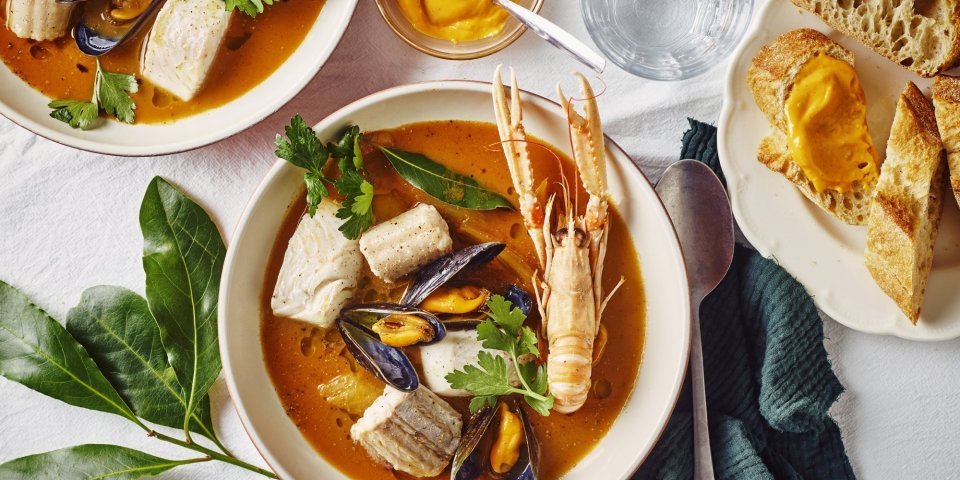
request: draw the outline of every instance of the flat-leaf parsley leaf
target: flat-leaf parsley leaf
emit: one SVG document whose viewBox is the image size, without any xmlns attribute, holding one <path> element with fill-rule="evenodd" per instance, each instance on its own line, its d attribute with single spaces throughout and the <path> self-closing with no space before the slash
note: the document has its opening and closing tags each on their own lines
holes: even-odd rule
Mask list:
<svg viewBox="0 0 960 480">
<path fill-rule="evenodd" d="M 83 101 L 67 99 L 51 101 L 47 106 L 53 109 L 49 116 L 65 123 L 76 129 L 87 130 L 94 128 L 97 124 L 98 116 L 98 108 L 95 103 Z"/>
<path fill-rule="evenodd" d="M 226 8 L 227 11 L 239 10 L 243 13 L 253 18 L 264 11 L 264 5 L 272 5 L 275 0 L 225 0 Z"/>
<path fill-rule="evenodd" d="M 343 198 L 342 206 L 337 212 L 337 217 L 346 220 L 339 229 L 347 239 L 356 239 L 374 223 L 373 210 L 374 186 L 366 177 L 360 145 L 361 135 L 359 127 L 351 125 L 336 143 L 329 143 L 325 146 L 300 116 L 296 115 L 285 128 L 286 138 L 278 135 L 276 139 L 276 156 L 307 170 L 304 178 L 307 188 L 307 198 L 308 214 L 315 215 L 317 204 L 330 195 L 328 184 L 334 186 Z M 331 158 L 336 159 L 341 175 L 333 181 L 323 172 Z"/>
<path fill-rule="evenodd" d="M 66 123 L 72 127 L 87 130 L 94 128 L 99 124 L 98 120 L 100 109 L 110 115 L 114 115 L 119 121 L 130 124 L 134 122 L 136 105 L 129 94 L 138 92 L 138 84 L 136 79 L 133 75 L 110 72 L 103 70 L 98 60 L 93 94 L 90 101 L 67 99 L 55 100 L 49 103 L 48 107 L 53 109 L 50 114 L 51 117 Z"/>
<path fill-rule="evenodd" d="M 548 394 L 546 368 L 532 360 L 520 361 L 522 356 L 539 356 L 537 336 L 529 327 L 523 326 L 526 316 L 522 311 L 500 295 L 495 295 L 487 301 L 488 317 L 477 328 L 478 339 L 486 349 L 503 351 L 517 368 L 520 386 L 516 387 L 510 382 L 509 368 L 504 356 L 492 354 L 486 351 L 479 351 L 476 365 L 468 365 L 445 376 L 452 388 L 465 390 L 475 396 L 470 403 L 470 410 L 474 413 L 485 405 L 494 405 L 497 397 L 515 393 L 522 395 L 529 406 L 544 416 L 548 416 L 554 402 L 553 396 Z"/>
<path fill-rule="evenodd" d="M 119 121 L 130 124 L 134 122 L 134 111 L 136 105 L 129 94 L 138 92 L 138 84 L 136 79 L 133 75 L 109 72 L 102 69 L 98 59 L 97 64 L 97 79 L 95 87 L 95 98 L 101 109 L 108 114 L 115 116 Z"/>
</svg>

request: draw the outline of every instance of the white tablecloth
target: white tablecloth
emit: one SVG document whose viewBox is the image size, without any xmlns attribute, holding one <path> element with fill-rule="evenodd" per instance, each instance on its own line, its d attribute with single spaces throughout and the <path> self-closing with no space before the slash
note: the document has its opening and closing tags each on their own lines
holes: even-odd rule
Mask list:
<svg viewBox="0 0 960 480">
<path fill-rule="evenodd" d="M 273 162 L 273 137 L 295 112 L 312 124 L 353 100 L 393 85 L 432 79 L 490 79 L 496 64 L 516 65 L 523 87 L 552 97 L 554 84 L 579 65 L 529 33 L 506 50 L 490 57 L 468 62 L 442 61 L 407 48 L 385 25 L 371 0 L 363 0 L 335 55 L 306 89 L 280 111 L 248 131 L 217 144 L 191 152 L 166 157 L 130 159 L 79 152 L 38 137 L 0 117 L 0 277 L 23 291 L 61 322 L 86 287 L 102 284 L 121 285 L 142 293 L 141 238 L 137 218 L 139 204 L 149 179 L 160 174 L 183 188 L 212 214 L 229 243 L 235 224 L 249 196 Z M 861 479 L 956 478 L 960 469 L 960 372 L 955 363 L 960 355 L 960 341 L 924 344 L 857 333 L 826 319 L 826 346 L 836 371 L 847 390 L 832 411 L 843 432 L 853 467 Z M 714 123 L 720 113 L 724 64 L 699 77 L 685 82 L 659 83 L 633 77 L 612 66 L 603 76 L 609 88 L 599 100 L 606 131 L 633 156 L 651 179 L 658 179 L 663 168 L 677 158 L 687 116 Z M 112 443 L 136 447 L 168 458 L 187 458 L 182 450 L 145 437 L 139 429 L 118 417 L 68 406 L 0 377 L 0 462 L 20 456 L 83 443 Z M 241 457 L 263 465 L 242 429 L 221 378 L 213 390 L 216 425 L 224 444 Z M 161 476 L 170 479 L 258 478 L 247 472 L 221 464 L 209 463 L 178 468 Z M 547 1 L 543 13 L 584 40 L 588 39 L 576 1 Z"/>
</svg>

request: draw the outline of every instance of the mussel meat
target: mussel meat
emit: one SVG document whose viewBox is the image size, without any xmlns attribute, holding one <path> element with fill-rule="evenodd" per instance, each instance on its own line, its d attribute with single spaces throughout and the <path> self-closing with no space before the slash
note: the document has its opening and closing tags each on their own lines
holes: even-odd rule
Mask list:
<svg viewBox="0 0 960 480">
<path fill-rule="evenodd" d="M 399 348 L 390 346 L 380 342 L 377 335 L 367 327 L 351 319 L 347 314 L 343 313 L 337 323 L 337 327 L 348 349 L 358 363 L 378 378 L 396 389 L 406 392 L 416 391 L 420 384 L 419 378 L 415 369 L 406 354 Z"/>
<path fill-rule="evenodd" d="M 476 311 L 484 306 L 491 294 L 489 290 L 472 285 L 441 287 L 426 297 L 420 305 L 424 310 L 441 314 L 464 314 Z"/>
<path fill-rule="evenodd" d="M 505 480 L 537 480 L 539 471 L 539 446 L 529 419 L 514 397 L 500 400 L 495 407 L 486 406 L 471 417 L 452 461 L 450 479 L 455 480 L 473 480 L 485 474 L 493 478 Z M 522 440 L 516 460 L 508 471 L 504 473 L 497 472 L 492 464 L 501 463 L 497 457 L 501 453 L 492 453 L 498 446 L 498 438 L 501 434 L 501 424 L 504 420 L 504 410 L 509 413 L 511 422 L 519 419 L 523 431 Z M 492 454 L 495 461 L 491 462 Z"/>
<path fill-rule="evenodd" d="M 533 307 L 533 301 L 531 296 L 522 288 L 516 285 L 510 285 L 502 295 L 514 306 L 520 308 L 524 315 L 529 315 Z M 441 320 L 447 329 L 472 329 L 477 327 L 483 319 L 483 317 L 477 318 L 470 318 L 457 317 L 453 318 Z"/>
<path fill-rule="evenodd" d="M 437 259 L 420 269 L 415 275 L 412 283 L 405 293 L 400 303 L 404 305 L 418 305 L 433 292 L 445 284 L 468 266 L 476 266 L 486 264 L 492 260 L 504 250 L 507 244 L 496 242 L 490 242 L 471 246 L 444 256 Z"/>
<path fill-rule="evenodd" d="M 163 2 L 163 0 L 88 0 L 84 8 L 82 18 L 74 28 L 73 35 L 80 50 L 86 54 L 96 56 L 103 55 L 133 36 L 153 15 Z"/>
<path fill-rule="evenodd" d="M 379 336 L 382 343 L 395 346 L 410 346 L 418 344 L 425 345 L 436 343 L 443 339 L 446 333 L 445 325 L 438 317 L 431 313 L 412 306 L 384 303 L 371 303 L 351 306 L 344 310 L 344 314 L 352 321 L 368 329 Z M 409 333 L 416 334 L 416 340 L 405 345 L 394 345 L 384 339 L 384 333 L 390 338 L 395 334 L 399 336 L 405 336 Z"/>
</svg>

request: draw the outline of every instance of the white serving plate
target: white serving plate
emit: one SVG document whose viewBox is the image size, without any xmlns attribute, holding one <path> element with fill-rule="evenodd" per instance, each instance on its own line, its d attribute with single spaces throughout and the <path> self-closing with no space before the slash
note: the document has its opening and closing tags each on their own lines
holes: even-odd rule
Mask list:
<svg viewBox="0 0 960 480">
<path fill-rule="evenodd" d="M 863 253 L 866 242 L 866 228 L 846 225 L 808 201 L 789 181 L 760 164 L 756 159 L 757 146 L 771 128 L 754 101 L 746 82 L 746 73 L 756 52 L 780 34 L 799 28 L 812 28 L 822 32 L 855 54 L 855 65 L 867 98 L 869 128 L 878 151 L 883 157 L 897 101 L 907 81 L 912 81 L 928 94 L 931 81 L 918 76 L 829 27 L 814 15 L 801 10 L 786 0 L 770 0 L 761 11 L 734 56 L 725 87 L 724 104 L 719 123 L 718 144 L 720 161 L 727 180 L 734 214 L 743 233 L 759 252 L 774 259 L 805 286 L 819 308 L 832 318 L 853 329 L 868 333 L 893 335 L 910 340 L 945 340 L 960 337 L 960 296 L 956 293 L 960 280 L 960 211 L 952 195 L 947 198 L 929 284 L 919 323 L 915 327 L 875 283 L 863 263 Z"/>
<path fill-rule="evenodd" d="M 671 223 L 651 185 L 625 153 L 608 139 L 610 191 L 629 227 L 641 261 L 647 306 L 644 354 L 635 389 L 607 436 L 565 478 L 573 480 L 628 478 L 654 446 L 672 412 L 686 371 L 690 332 L 690 311 L 687 282 L 681 252 Z M 260 341 L 261 297 L 268 257 L 287 209 L 301 192 L 303 171 L 279 159 L 256 191 L 241 218 L 230 245 L 223 272 L 219 314 L 220 345 L 228 387 L 245 428 L 263 456 L 283 479 L 345 479 L 344 475 L 326 462 L 305 440 L 284 411 L 265 368 Z M 331 138 L 347 124 L 357 124 L 370 131 L 423 121 L 455 119 L 494 122 L 490 83 L 447 81 L 415 84 L 389 89 L 358 100 L 331 115 L 314 127 L 320 138 Z M 565 117 L 558 104 L 525 92 L 524 121 L 528 132 L 555 145 L 568 145 Z M 633 332 L 610 332 L 615 335 Z"/>
<path fill-rule="evenodd" d="M 297 94 L 312 79 L 327 60 L 339 42 L 353 14 L 358 0 L 327 0 L 314 24 L 300 45 L 281 66 L 261 83 L 239 97 L 221 106 L 170 123 L 128 125 L 112 120 L 105 121 L 99 128 L 87 131 L 71 128 L 66 124 L 50 117 L 49 98 L 30 87 L 5 65 L 0 64 L 0 114 L 36 134 L 67 146 L 98 153 L 127 156 L 162 155 L 184 151 L 211 144 L 240 132 L 262 120 L 276 111 Z"/>
</svg>

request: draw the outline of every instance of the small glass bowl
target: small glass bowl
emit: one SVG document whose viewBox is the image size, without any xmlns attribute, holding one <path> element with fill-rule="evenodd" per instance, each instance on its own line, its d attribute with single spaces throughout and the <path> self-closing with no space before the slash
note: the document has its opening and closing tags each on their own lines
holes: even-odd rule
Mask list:
<svg viewBox="0 0 960 480">
<path fill-rule="evenodd" d="M 524 33 L 526 27 L 512 17 L 507 19 L 504 29 L 498 34 L 479 40 L 456 43 L 446 40 L 431 37 L 415 29 L 403 14 L 396 0 L 377 0 L 378 7 L 385 21 L 396 34 L 408 44 L 421 52 L 440 58 L 456 60 L 465 60 L 483 57 L 498 52 L 509 45 Z M 542 6 L 543 0 L 515 0 L 516 3 L 538 13 Z"/>
</svg>

